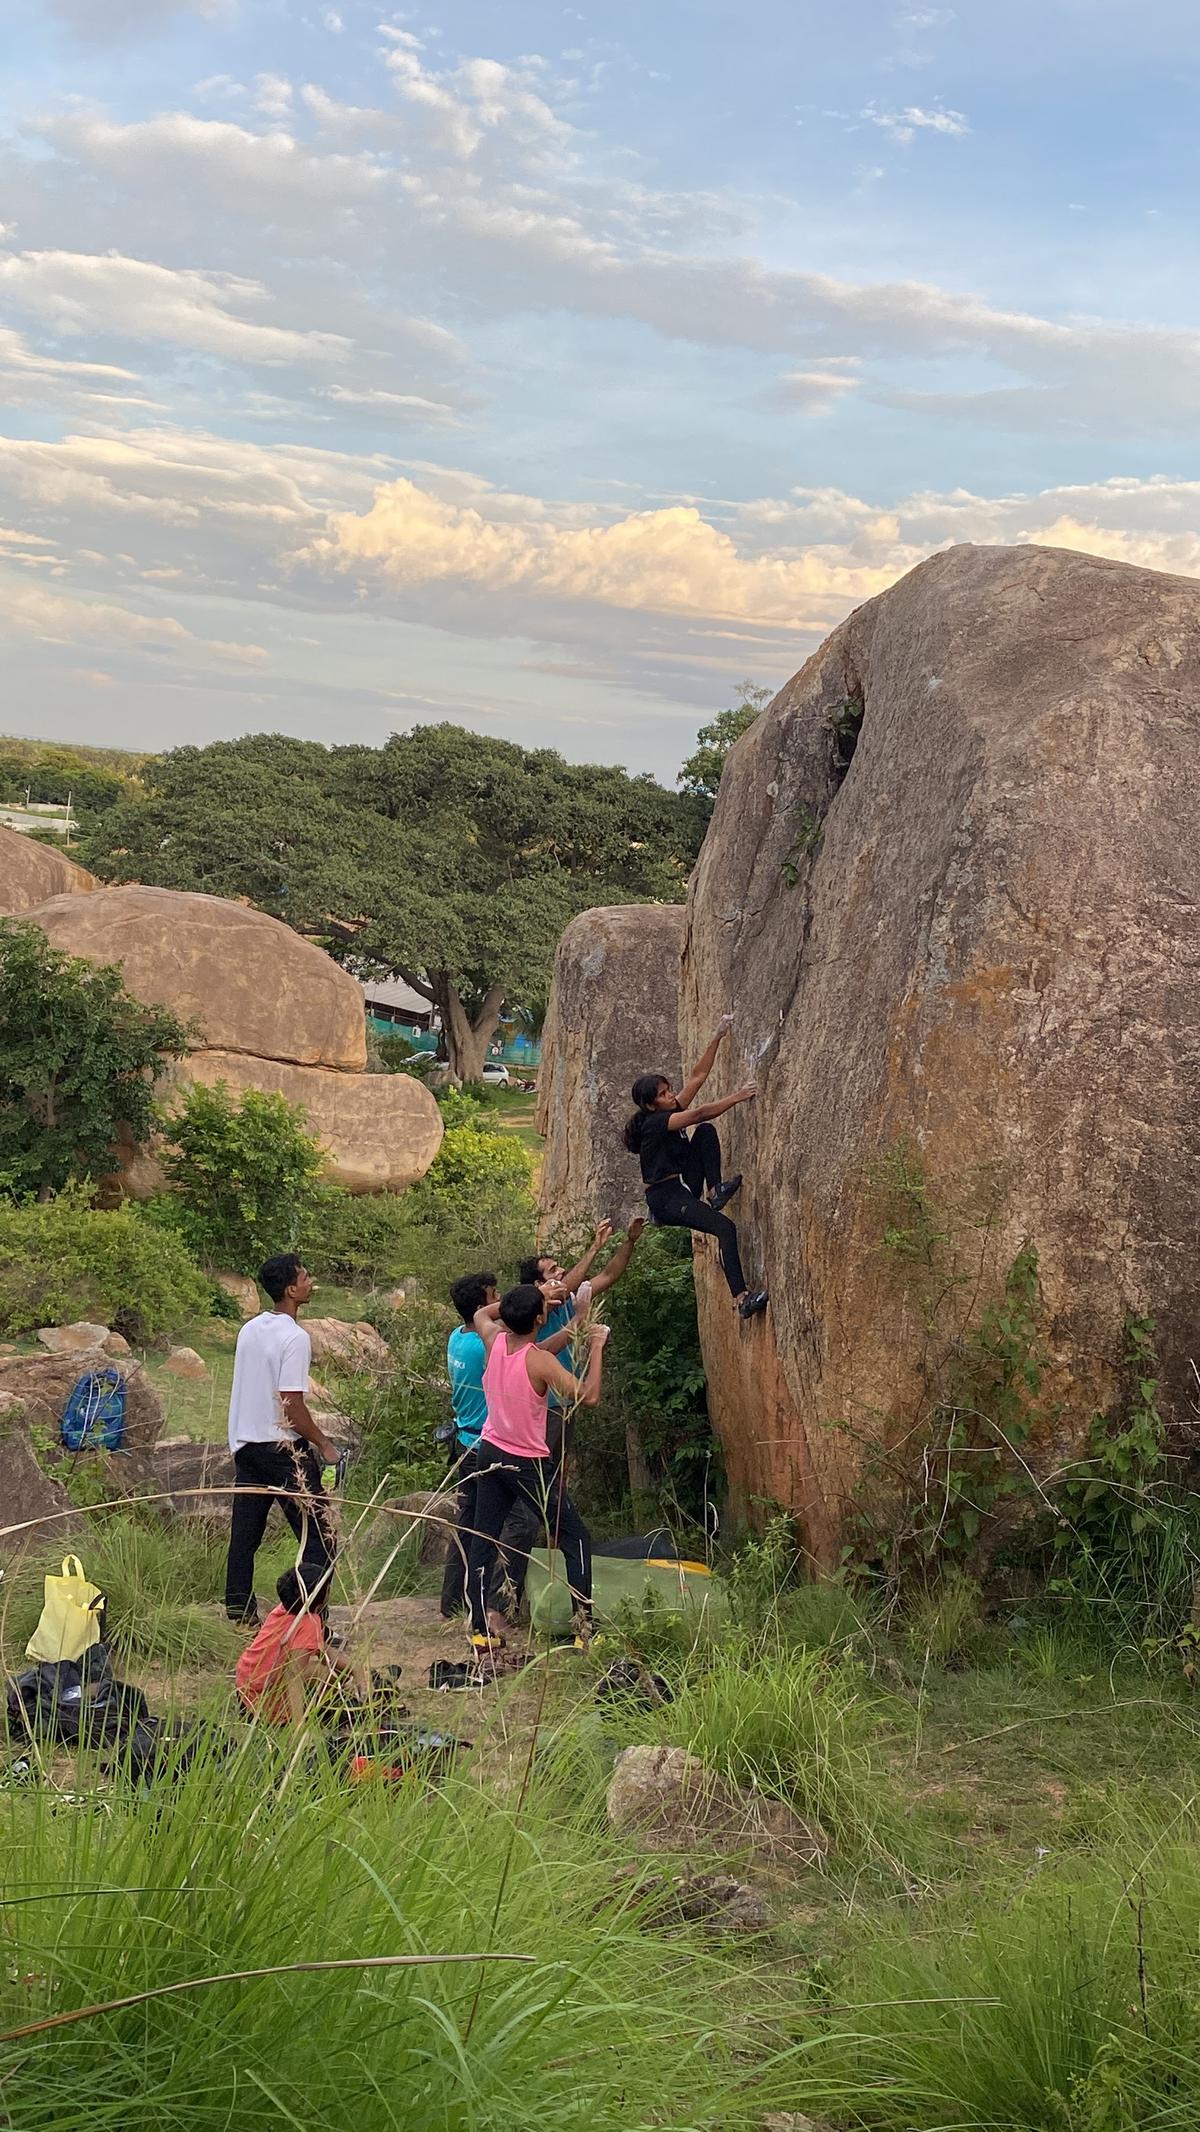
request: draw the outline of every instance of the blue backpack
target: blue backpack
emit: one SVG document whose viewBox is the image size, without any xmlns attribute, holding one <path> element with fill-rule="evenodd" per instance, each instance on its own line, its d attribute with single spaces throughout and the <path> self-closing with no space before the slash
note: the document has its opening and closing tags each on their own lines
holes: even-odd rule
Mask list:
<svg viewBox="0 0 1200 2132">
<path fill-rule="evenodd" d="M 61 1438 L 64 1448 L 73 1452 L 96 1449 L 110 1451 L 122 1448 L 125 1429 L 126 1397 L 123 1377 L 116 1368 L 87 1372 L 78 1379 L 69 1396 L 61 1421 Z"/>
</svg>

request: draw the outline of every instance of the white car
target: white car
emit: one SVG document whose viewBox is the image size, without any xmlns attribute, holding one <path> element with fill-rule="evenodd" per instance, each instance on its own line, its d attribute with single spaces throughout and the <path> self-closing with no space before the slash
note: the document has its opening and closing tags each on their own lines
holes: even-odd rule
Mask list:
<svg viewBox="0 0 1200 2132">
<path fill-rule="evenodd" d="M 484 1084 L 499 1087 L 508 1087 L 510 1083 L 510 1075 L 508 1067 L 502 1063 L 496 1062 L 489 1062 L 483 1067 L 482 1079 Z"/>
</svg>

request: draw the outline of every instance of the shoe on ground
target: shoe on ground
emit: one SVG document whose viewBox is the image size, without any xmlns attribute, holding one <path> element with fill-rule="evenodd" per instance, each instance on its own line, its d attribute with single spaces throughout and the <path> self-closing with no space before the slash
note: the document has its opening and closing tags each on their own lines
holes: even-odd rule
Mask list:
<svg viewBox="0 0 1200 2132">
<path fill-rule="evenodd" d="M 470 1646 L 473 1653 L 480 1655 L 487 1655 L 506 1649 L 506 1640 L 501 1636 L 493 1634 L 474 1634 L 470 1635 Z"/>
<path fill-rule="evenodd" d="M 256 1605 L 247 1611 L 242 1611 L 227 1609 L 227 1619 L 237 1627 L 248 1632 L 256 1632 L 261 1626 L 261 1619 Z"/>
<path fill-rule="evenodd" d="M 769 1295 L 765 1288 L 748 1293 L 738 1305 L 738 1311 L 741 1318 L 747 1321 L 760 1314 L 768 1307 Z"/>
<path fill-rule="evenodd" d="M 741 1188 L 743 1179 L 740 1173 L 731 1178 L 723 1181 L 710 1192 L 708 1203 L 712 1211 L 719 1213 Z"/>
</svg>

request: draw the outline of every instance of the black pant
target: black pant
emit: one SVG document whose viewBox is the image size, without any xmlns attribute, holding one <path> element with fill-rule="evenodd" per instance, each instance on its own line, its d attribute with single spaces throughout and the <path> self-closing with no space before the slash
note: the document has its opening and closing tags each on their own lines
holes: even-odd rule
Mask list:
<svg viewBox="0 0 1200 2132">
<path fill-rule="evenodd" d="M 649 1186 L 645 1195 L 655 1225 L 684 1227 L 716 1237 L 723 1270 L 732 1295 L 739 1297 L 745 1292 L 746 1283 L 740 1259 L 737 1228 L 729 1217 L 712 1209 L 699 1195 L 706 1189 L 712 1189 L 721 1179 L 721 1155 L 719 1137 L 711 1122 L 706 1121 L 695 1127 L 681 1151 L 681 1173 L 678 1180 L 668 1180 Z"/>
<path fill-rule="evenodd" d="M 456 1527 L 449 1540 L 439 1608 L 444 1618 L 451 1619 L 462 1612 L 466 1603 L 467 1566 L 471 1548 L 478 1529 L 477 1504 L 480 1447 L 477 1443 L 460 1455 L 457 1468 Z M 530 1543 L 524 1536 L 525 1520 L 514 1511 L 505 1521 L 488 1585 L 487 1602 L 490 1609 L 515 1613 L 523 1596 Z"/>
<path fill-rule="evenodd" d="M 476 1535 L 469 1557 L 467 1582 L 473 1632 L 487 1634 L 486 1590 L 498 1542 L 511 1508 L 531 1509 L 550 1546 L 560 1548 L 566 1560 L 568 1585 L 580 1611 L 590 1612 L 592 1585 L 591 1538 L 588 1530 L 564 1488 L 561 1469 L 551 1458 L 522 1458 L 481 1442 L 476 1495 Z"/>
<path fill-rule="evenodd" d="M 299 1573 L 310 1588 L 334 1562 L 335 1545 L 318 1453 L 308 1444 L 255 1443 L 243 1445 L 235 1455 L 235 1479 L 227 1569 L 225 1603 L 230 1615 L 248 1615 L 254 1607 L 254 1564 L 273 1500 L 278 1502 L 301 1547 Z"/>
</svg>

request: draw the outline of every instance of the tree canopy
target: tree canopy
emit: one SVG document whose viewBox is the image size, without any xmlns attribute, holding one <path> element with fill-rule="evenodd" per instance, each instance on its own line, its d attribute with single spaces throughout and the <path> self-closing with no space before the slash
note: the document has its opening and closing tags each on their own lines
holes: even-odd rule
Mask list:
<svg viewBox="0 0 1200 2132">
<path fill-rule="evenodd" d="M 698 731 L 696 749 L 681 768 L 678 780 L 685 794 L 702 806 L 707 817 L 712 811 L 725 762 L 733 745 L 757 719 L 772 697 L 772 691 L 746 680 L 738 687 L 735 703 Z"/>
<path fill-rule="evenodd" d="M 521 1007 L 543 992 L 558 935 L 575 912 L 601 902 L 681 899 L 704 830 L 705 811 L 695 798 L 617 768 L 568 764 L 561 756 L 440 724 L 394 736 L 381 748 L 319 745 L 272 734 L 174 751 L 143 767 L 146 796 L 110 808 L 84 847 L 84 860 L 104 877 L 245 898 L 314 938 L 364 973 L 397 972 L 439 1008 L 452 1065 L 462 1079 L 477 1078 L 504 1004 Z"/>
</svg>

